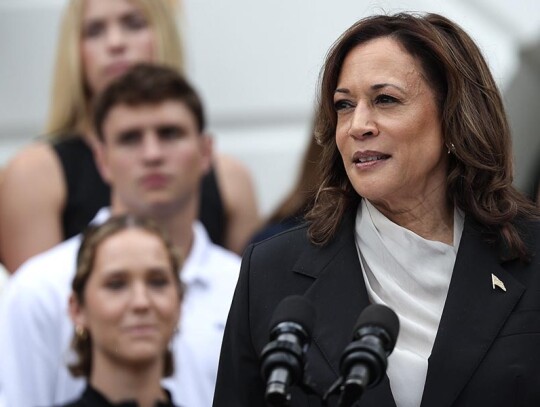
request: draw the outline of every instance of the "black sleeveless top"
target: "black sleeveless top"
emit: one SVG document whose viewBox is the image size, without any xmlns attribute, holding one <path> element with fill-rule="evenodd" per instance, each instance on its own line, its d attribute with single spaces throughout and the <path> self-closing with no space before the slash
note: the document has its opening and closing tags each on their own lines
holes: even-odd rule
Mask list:
<svg viewBox="0 0 540 407">
<path fill-rule="evenodd" d="M 67 200 L 62 215 L 62 223 L 64 239 L 67 239 L 83 231 L 96 214 L 99 209 L 110 205 L 110 188 L 102 179 L 99 173 L 91 150 L 81 137 L 71 137 L 53 143 L 52 146 L 60 161 L 67 191 Z M 226 221 L 224 208 L 214 168 L 212 167 L 208 174 L 202 179 L 199 218 L 207 230 L 212 241 L 220 246 L 224 244 Z"/>
</svg>

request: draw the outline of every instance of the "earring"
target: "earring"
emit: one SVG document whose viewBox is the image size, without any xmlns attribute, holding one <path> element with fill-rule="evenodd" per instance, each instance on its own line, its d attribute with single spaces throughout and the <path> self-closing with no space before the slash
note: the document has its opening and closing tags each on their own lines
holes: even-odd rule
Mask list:
<svg viewBox="0 0 540 407">
<path fill-rule="evenodd" d="M 454 144 L 452 143 L 451 142 L 449 147 L 447 144 L 447 154 L 455 153 L 456 149 Z"/>
<path fill-rule="evenodd" d="M 86 329 L 82 326 L 81 325 L 77 325 L 75 328 L 75 333 L 78 339 L 83 340 L 85 340 L 87 337 L 87 333 Z"/>
</svg>

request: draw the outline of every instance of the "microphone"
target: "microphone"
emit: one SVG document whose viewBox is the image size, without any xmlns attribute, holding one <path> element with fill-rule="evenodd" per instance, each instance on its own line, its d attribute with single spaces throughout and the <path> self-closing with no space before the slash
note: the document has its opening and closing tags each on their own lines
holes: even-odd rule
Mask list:
<svg viewBox="0 0 540 407">
<path fill-rule="evenodd" d="M 340 382 L 342 391 L 339 403 L 340 407 L 349 407 L 360 398 L 366 388 L 374 387 L 381 381 L 385 374 L 387 366 L 387 358 L 393 350 L 397 339 L 399 328 L 399 320 L 395 312 L 386 306 L 379 304 L 372 304 L 364 309 L 358 319 L 354 328 L 353 342 L 345 348 L 340 361 L 340 370 L 343 378 Z"/>
<path fill-rule="evenodd" d="M 270 325 L 270 342 L 263 349 L 261 355 L 261 373 L 266 383 L 265 399 L 271 406 L 286 406 L 290 400 L 289 386 L 302 381 L 304 369 L 304 357 L 309 345 L 312 331 L 315 321 L 315 310 L 312 304 L 304 297 L 297 295 L 293 295 L 282 300 L 275 309 Z"/>
</svg>

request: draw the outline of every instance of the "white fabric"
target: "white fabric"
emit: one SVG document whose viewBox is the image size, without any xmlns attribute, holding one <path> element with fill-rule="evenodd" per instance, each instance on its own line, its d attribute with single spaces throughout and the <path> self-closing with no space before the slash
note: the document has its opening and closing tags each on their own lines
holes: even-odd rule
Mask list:
<svg viewBox="0 0 540 407">
<path fill-rule="evenodd" d="M 3 291 L 3 289 L 4 287 L 7 282 L 9 276 L 7 271 L 1 264 L 0 267 L 0 299 Z"/>
<path fill-rule="evenodd" d="M 83 389 L 84 382 L 71 376 L 66 366 L 67 360 L 73 357 L 70 344 L 73 333 L 73 326 L 68 316 L 68 300 L 75 269 L 76 254 L 80 244 L 80 237 L 76 236 L 46 252 L 30 259 L 19 269 L 8 283 L 0 309 L 0 400 L 4 399 L 5 406 L 29 407 L 58 405 L 78 397 Z M 203 225 L 196 221 L 193 226 L 194 242 L 180 274 L 186 288 L 180 323 L 180 331 L 173 340 L 172 347 L 175 358 L 175 375 L 164 380 L 163 385 L 171 391 L 175 404 L 187 407 L 211 407 L 219 355 L 225 323 L 240 269 L 240 259 L 237 255 L 211 243 Z M 96 222 L 102 222 L 110 216 L 108 210 L 101 210 L 96 217 Z"/>
<path fill-rule="evenodd" d="M 371 204 L 364 199 L 358 209 L 356 220 L 356 241 L 368 294 L 371 302 L 387 305 L 397 313 L 400 323 L 400 329 L 395 349 L 388 359 L 387 373 L 392 391 L 397 407 L 416 407 L 420 406 L 427 373 L 428 363 L 446 299 L 463 227 L 463 216 L 458 210 L 454 210 L 454 234 L 453 245 L 427 240 L 389 220 Z"/>
</svg>

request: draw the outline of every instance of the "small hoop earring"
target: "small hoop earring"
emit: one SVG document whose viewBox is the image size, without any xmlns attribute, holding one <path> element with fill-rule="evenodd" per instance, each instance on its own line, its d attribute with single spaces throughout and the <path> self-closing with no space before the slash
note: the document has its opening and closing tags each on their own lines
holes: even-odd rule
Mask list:
<svg viewBox="0 0 540 407">
<path fill-rule="evenodd" d="M 75 328 L 75 333 L 78 339 L 83 340 L 85 340 L 87 337 L 87 331 L 83 326 L 79 325 L 78 324 Z"/>
</svg>

